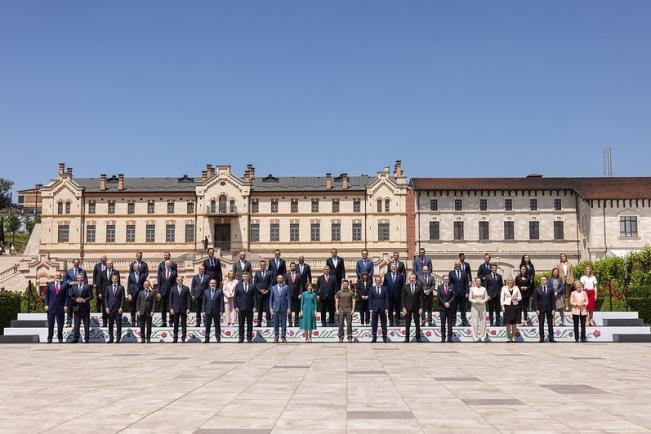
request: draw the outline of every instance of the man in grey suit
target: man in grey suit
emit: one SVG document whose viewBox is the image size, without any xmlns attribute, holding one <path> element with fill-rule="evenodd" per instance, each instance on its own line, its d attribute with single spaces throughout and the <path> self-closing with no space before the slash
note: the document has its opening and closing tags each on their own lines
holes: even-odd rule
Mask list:
<svg viewBox="0 0 651 434">
<path fill-rule="evenodd" d="M 418 278 L 418 282 L 423 290 L 423 310 L 422 325 L 424 326 L 427 320 L 428 325 L 432 327 L 432 308 L 434 297 L 436 290 L 434 279 L 429 268 L 426 264 L 421 271 L 420 275 Z"/>
<path fill-rule="evenodd" d="M 203 308 L 205 324 L 205 343 L 209 343 L 211 326 L 214 321 L 215 327 L 215 336 L 218 343 L 221 341 L 221 314 L 224 309 L 224 297 L 223 290 L 217 287 L 217 283 L 216 279 L 211 279 L 209 283 L 209 287 L 205 292 L 203 298 Z"/>
<path fill-rule="evenodd" d="M 238 260 L 233 263 L 233 271 L 237 280 L 240 281 L 242 280 L 242 273 L 247 272 L 252 276 L 252 267 L 250 261 L 246 260 L 246 255 L 244 251 L 240 251 Z"/>
<path fill-rule="evenodd" d="M 143 284 L 143 290 L 138 293 L 138 297 L 136 303 L 136 311 L 141 333 L 141 343 L 150 343 L 152 328 L 152 319 L 155 308 L 155 296 L 151 288 L 151 283 L 146 279 Z"/>
<path fill-rule="evenodd" d="M 282 329 L 282 334 L 281 336 L 283 344 L 287 342 L 286 337 L 287 317 L 290 312 L 290 302 L 291 304 L 289 289 L 285 282 L 285 278 L 283 274 L 276 276 L 277 284 L 272 286 L 270 296 L 269 304 L 273 313 L 274 333 L 274 343 L 278 343 L 279 333 L 279 329 Z"/>
</svg>

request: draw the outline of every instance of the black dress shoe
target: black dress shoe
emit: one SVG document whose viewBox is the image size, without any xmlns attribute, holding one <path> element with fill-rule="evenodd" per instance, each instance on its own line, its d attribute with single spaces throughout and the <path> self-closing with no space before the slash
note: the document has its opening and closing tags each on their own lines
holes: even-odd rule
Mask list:
<svg viewBox="0 0 651 434">
<path fill-rule="evenodd" d="M 374 337 L 371 342 L 372 343 L 376 343 L 377 341 L 376 337 L 375 339 Z"/>
<path fill-rule="evenodd" d="M 449 343 L 453 343 L 453 340 L 452 339 L 448 339 L 447 343 L 448 342 Z"/>
<path fill-rule="evenodd" d="M 108 339 L 110 340 L 106 343 L 110 343 L 109 344 L 114 342 L 114 340 L 112 339 Z"/>
<path fill-rule="evenodd" d="M 539 343 L 544 343 L 544 339 L 539 339 Z"/>
<path fill-rule="evenodd" d="M 146 341 L 148 343 L 150 343 L 150 338 L 147 338 Z"/>
<path fill-rule="evenodd" d="M 442 340 L 439 342 L 444 343 L 447 341 L 445 339 L 440 339 Z"/>
<path fill-rule="evenodd" d="M 78 343 L 78 341 L 77 340 L 74 340 L 70 343 L 76 344 L 74 343 Z"/>
<path fill-rule="evenodd" d="M 209 339 L 205 339 L 204 342 L 204 343 L 208 344 L 206 343 L 209 343 Z"/>
<path fill-rule="evenodd" d="M 186 339 L 184 338 L 182 338 L 182 343 L 185 343 L 186 341 Z"/>
<path fill-rule="evenodd" d="M 52 343 L 52 339 L 48 339 L 47 342 L 48 343 Z"/>
<path fill-rule="evenodd" d="M 419 343 L 421 343 L 421 341 L 422 343 L 421 338 L 416 338 L 416 342 Z"/>
<path fill-rule="evenodd" d="M 171 343 L 177 343 L 178 341 L 178 339 L 173 339 L 173 342 Z"/>
<path fill-rule="evenodd" d="M 242 339 L 238 340 L 238 343 L 243 343 L 244 341 L 245 340 Z"/>
<path fill-rule="evenodd" d="M 549 339 L 550 344 L 551 343 L 555 343 L 556 342 L 555 339 L 551 338 L 552 339 Z"/>
<path fill-rule="evenodd" d="M 408 339 L 407 337 L 404 341 L 404 343 L 409 343 L 410 341 L 409 337 Z"/>
<path fill-rule="evenodd" d="M 221 342 L 221 338 L 219 337 L 216 338 L 217 343 L 220 343 Z"/>
</svg>

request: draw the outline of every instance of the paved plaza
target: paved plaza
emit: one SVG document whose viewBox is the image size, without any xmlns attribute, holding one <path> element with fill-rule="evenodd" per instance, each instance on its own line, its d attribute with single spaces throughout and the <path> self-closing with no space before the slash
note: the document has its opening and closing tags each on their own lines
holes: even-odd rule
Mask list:
<svg viewBox="0 0 651 434">
<path fill-rule="evenodd" d="M 0 362 L 4 370 L 0 379 L 0 432 L 176 433 L 300 433 L 459 432 L 651 432 L 651 344 L 567 344 L 563 343 L 479 344 L 213 344 L 190 344 L 112 345 L 106 344 L 0 345 Z"/>
</svg>

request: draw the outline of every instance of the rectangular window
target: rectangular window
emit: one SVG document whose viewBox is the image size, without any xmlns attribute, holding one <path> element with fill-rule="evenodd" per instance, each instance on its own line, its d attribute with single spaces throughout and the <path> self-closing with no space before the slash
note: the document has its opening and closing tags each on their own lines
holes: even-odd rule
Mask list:
<svg viewBox="0 0 651 434">
<path fill-rule="evenodd" d="M 620 237 L 637 237 L 638 233 L 637 216 L 620 216 Z"/>
<path fill-rule="evenodd" d="M 339 213 L 340 211 L 340 204 L 339 200 L 333 200 L 332 203 L 332 213 Z"/>
<path fill-rule="evenodd" d="M 311 241 L 320 241 L 320 224 L 318 223 L 312 223 L 311 226 Z"/>
<path fill-rule="evenodd" d="M 115 242 L 115 225 L 107 225 L 106 228 L 106 241 L 107 243 L 111 243 Z"/>
<path fill-rule="evenodd" d="M 271 201 L 271 213 L 278 213 L 278 208 L 279 210 L 278 204 L 278 200 L 276 199 L 272 200 Z"/>
<path fill-rule="evenodd" d="M 361 212 L 361 202 L 359 199 L 355 199 L 353 202 L 353 211 L 354 213 L 358 213 Z"/>
<path fill-rule="evenodd" d="M 173 224 L 167 224 L 166 227 L 166 242 L 171 243 L 175 242 L 175 225 Z"/>
<path fill-rule="evenodd" d="M 311 212 L 314 213 L 318 213 L 319 211 L 319 203 L 318 199 L 313 199 L 311 203 Z"/>
<path fill-rule="evenodd" d="M 388 223 L 378 223 L 378 241 L 389 241 L 390 239 L 390 224 Z"/>
<path fill-rule="evenodd" d="M 194 214 L 195 210 L 195 203 L 193 202 L 187 202 L 186 206 L 187 214 Z"/>
<path fill-rule="evenodd" d="M 255 223 L 250 225 L 250 241 L 253 242 L 259 242 L 260 236 L 260 229 L 259 224 Z"/>
<path fill-rule="evenodd" d="M 504 240 L 514 240 L 514 222 L 512 221 L 504 221 Z"/>
<path fill-rule="evenodd" d="M 513 206 L 512 199 L 505 199 L 504 203 L 504 207 L 506 211 L 511 211 L 513 210 Z"/>
<path fill-rule="evenodd" d="M 96 226 L 94 225 L 88 225 L 86 228 L 86 242 L 89 243 L 94 243 L 96 239 Z"/>
<path fill-rule="evenodd" d="M 70 214 L 71 210 L 71 204 L 70 202 L 66 202 L 65 205 L 65 212 L 66 214 Z"/>
<path fill-rule="evenodd" d="M 562 200 L 560 199 L 554 199 L 554 210 L 557 211 L 561 211 L 562 209 Z"/>
<path fill-rule="evenodd" d="M 480 221 L 479 224 L 479 240 L 489 240 L 489 222 L 487 221 Z"/>
<path fill-rule="evenodd" d="M 153 201 L 148 201 L 147 206 L 147 213 L 150 214 L 154 214 L 155 210 L 155 202 Z"/>
<path fill-rule="evenodd" d="M 331 240 L 334 241 L 340 241 L 341 239 L 341 224 L 337 223 L 332 223 L 331 230 Z"/>
<path fill-rule="evenodd" d="M 480 199 L 480 211 L 487 211 L 488 208 L 487 203 L 487 199 Z"/>
<path fill-rule="evenodd" d="M 290 226 L 290 241 L 295 242 L 301 241 L 300 240 L 300 231 L 299 224 L 297 223 L 291 223 Z"/>
<path fill-rule="evenodd" d="M 455 199 L 454 204 L 454 210 L 457 211 L 462 211 L 462 199 Z"/>
<path fill-rule="evenodd" d="M 69 242 L 69 225 L 59 225 L 58 228 L 58 242 L 61 243 L 65 243 Z"/>
<path fill-rule="evenodd" d="M 251 213 L 258 213 L 259 211 L 259 200 L 256 199 L 251 201 Z"/>
<path fill-rule="evenodd" d="M 362 227 L 361 223 L 353 223 L 352 228 L 352 237 L 353 241 L 361 241 L 362 239 Z"/>
<path fill-rule="evenodd" d="M 173 214 L 174 212 L 174 202 L 168 202 L 167 205 L 167 213 L 169 214 Z"/>
<path fill-rule="evenodd" d="M 538 240 L 539 238 L 539 222 L 537 221 L 530 221 L 529 224 L 529 239 L 532 240 Z"/>
<path fill-rule="evenodd" d="M 453 225 L 454 233 L 454 240 L 463 240 L 464 238 L 464 222 L 462 221 L 455 221 Z"/>
<path fill-rule="evenodd" d="M 294 199 L 292 199 L 291 204 L 291 213 L 298 213 L 298 200 Z"/>
<path fill-rule="evenodd" d="M 430 210 L 433 211 L 438 211 L 438 200 L 436 199 L 431 199 L 430 202 Z"/>
<path fill-rule="evenodd" d="M 537 211 L 538 209 L 538 202 L 536 198 L 531 198 L 530 201 L 530 210 L 533 211 Z"/>
<path fill-rule="evenodd" d="M 94 202 L 89 202 L 88 205 L 88 213 L 91 214 L 95 214 L 96 212 L 96 203 Z"/>
<path fill-rule="evenodd" d="M 271 223 L 270 226 L 270 241 L 279 241 L 279 224 L 277 223 Z"/>
<path fill-rule="evenodd" d="M 115 202 L 111 202 L 113 201 L 107 203 L 109 204 L 107 205 L 108 209 L 108 214 L 115 214 Z"/>
<path fill-rule="evenodd" d="M 135 242 L 135 225 L 131 224 L 126 226 L 126 242 Z"/>
<path fill-rule="evenodd" d="M 131 202 L 128 203 L 128 208 L 127 210 L 128 214 L 134 214 L 135 212 L 135 203 Z"/>
<path fill-rule="evenodd" d="M 429 239 L 432 240 L 439 240 L 440 238 L 440 222 L 438 221 L 431 221 L 429 224 Z"/>
<path fill-rule="evenodd" d="M 554 221 L 554 239 L 557 240 L 563 240 L 564 238 L 564 222 L 562 221 Z"/>
<path fill-rule="evenodd" d="M 155 243 L 155 225 L 153 224 L 147 224 L 146 227 L 146 242 L 149 243 Z"/>
<path fill-rule="evenodd" d="M 186 224 L 185 227 L 185 242 L 188 243 L 194 243 L 195 239 L 195 225 L 193 224 Z"/>
</svg>

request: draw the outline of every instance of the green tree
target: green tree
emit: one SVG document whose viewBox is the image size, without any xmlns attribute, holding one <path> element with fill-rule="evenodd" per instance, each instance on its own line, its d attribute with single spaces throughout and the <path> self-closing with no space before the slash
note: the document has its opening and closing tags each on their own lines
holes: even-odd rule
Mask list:
<svg viewBox="0 0 651 434">
<path fill-rule="evenodd" d="M 36 223 L 36 219 L 32 217 L 29 217 L 25 219 L 25 224 L 27 232 L 31 235 L 32 232 Z"/>
<path fill-rule="evenodd" d="M 11 210 L 7 216 L 5 222 L 5 226 L 7 231 L 12 233 L 12 243 L 14 243 L 15 236 L 15 232 L 19 230 L 22 224 L 21 217 Z"/>
<path fill-rule="evenodd" d="M 11 198 L 10 193 L 13 185 L 13 181 L 7 180 L 3 178 L 0 178 L 0 209 L 10 208 L 11 202 Z"/>
<path fill-rule="evenodd" d="M 4 235 L 4 217 L 2 216 L 0 216 L 0 242 L 4 243 L 5 240 Z"/>
</svg>

